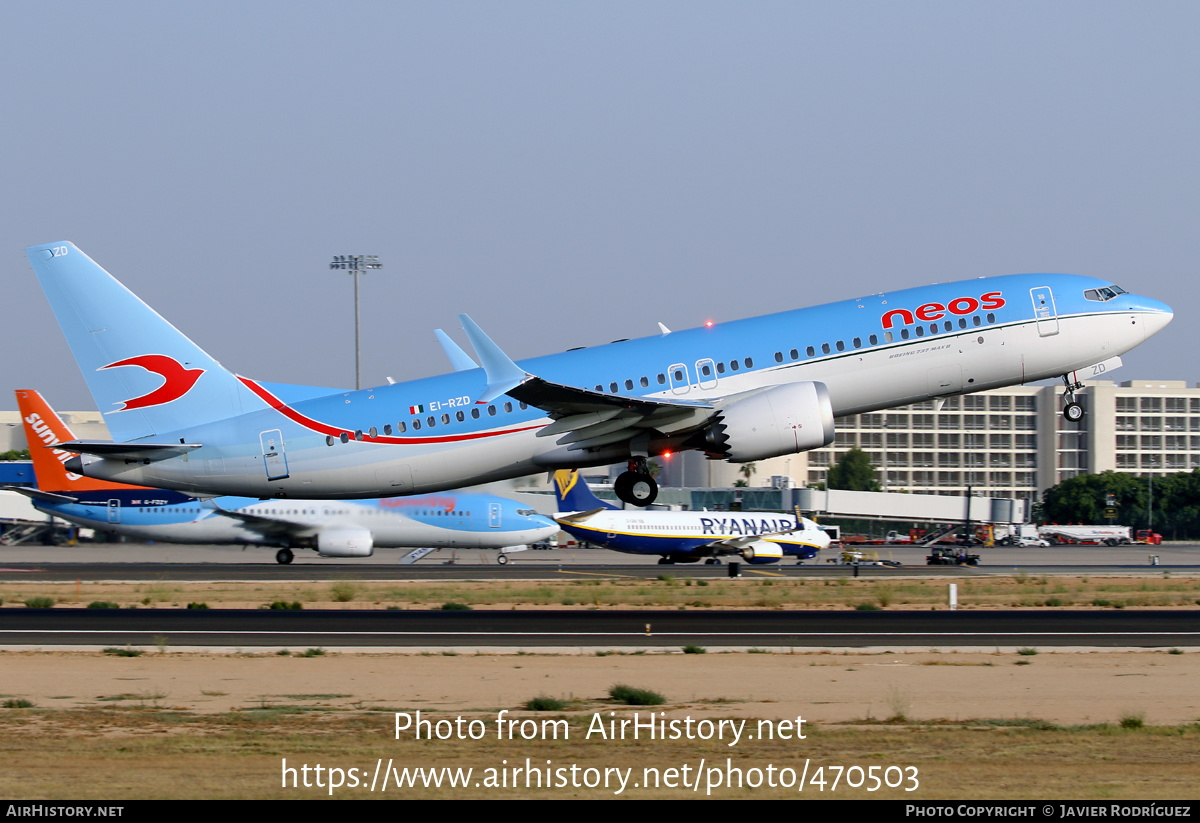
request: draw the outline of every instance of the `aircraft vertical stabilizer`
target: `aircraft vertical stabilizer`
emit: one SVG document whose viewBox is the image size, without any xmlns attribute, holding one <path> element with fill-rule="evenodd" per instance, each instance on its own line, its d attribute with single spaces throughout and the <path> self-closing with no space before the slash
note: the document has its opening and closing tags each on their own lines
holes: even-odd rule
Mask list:
<svg viewBox="0 0 1200 823">
<path fill-rule="evenodd" d="M 130 441 L 242 414 L 267 407 L 233 375 L 70 242 L 59 242 L 27 248 L 26 252 L 109 429 L 116 441 Z"/>
<path fill-rule="evenodd" d="M 557 470 L 554 475 L 554 482 L 555 494 L 559 509 L 564 512 L 571 511 L 578 512 L 602 509 L 617 509 L 617 507 L 596 498 L 577 471 Z"/>
</svg>

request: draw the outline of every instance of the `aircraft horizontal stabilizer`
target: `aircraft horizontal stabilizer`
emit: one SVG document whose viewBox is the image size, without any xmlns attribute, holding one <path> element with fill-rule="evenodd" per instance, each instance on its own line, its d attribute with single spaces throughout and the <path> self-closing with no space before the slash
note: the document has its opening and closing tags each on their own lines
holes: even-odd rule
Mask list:
<svg viewBox="0 0 1200 823">
<path fill-rule="evenodd" d="M 202 444 L 172 444 L 81 440 L 73 440 L 54 445 L 53 448 L 83 454 L 93 455 L 104 458 L 143 461 L 157 461 L 179 456 L 201 447 Z"/>
<path fill-rule="evenodd" d="M 29 487 L 11 486 L 0 486 L 0 491 L 12 491 L 23 495 L 33 500 L 49 503 L 74 503 L 78 502 L 79 498 L 71 496 L 52 493 Z"/>
</svg>

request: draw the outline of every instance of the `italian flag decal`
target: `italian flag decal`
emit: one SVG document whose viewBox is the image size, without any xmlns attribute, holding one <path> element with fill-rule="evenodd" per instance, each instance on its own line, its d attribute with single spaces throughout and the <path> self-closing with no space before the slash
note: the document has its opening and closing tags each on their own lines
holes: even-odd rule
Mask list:
<svg viewBox="0 0 1200 823">
<path fill-rule="evenodd" d="M 419 414 L 424 412 L 424 405 L 414 405 L 409 407 L 409 414 Z"/>
</svg>

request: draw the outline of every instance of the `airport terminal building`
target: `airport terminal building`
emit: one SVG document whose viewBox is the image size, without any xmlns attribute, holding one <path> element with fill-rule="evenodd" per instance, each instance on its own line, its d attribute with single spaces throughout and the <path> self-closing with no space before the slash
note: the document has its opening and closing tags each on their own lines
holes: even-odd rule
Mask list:
<svg viewBox="0 0 1200 823">
<path fill-rule="evenodd" d="M 1029 499 L 1072 475 L 1115 470 L 1137 474 L 1178 472 L 1200 467 L 1200 388 L 1189 388 L 1185 381 L 1134 380 L 1121 383 L 1100 380 L 1087 382 L 1075 396 L 1087 412 L 1079 423 L 1067 422 L 1061 414 L 1063 386 L 1018 386 L 838 419 L 835 443 L 818 450 L 759 462 L 749 480 L 751 486 L 783 484 L 801 487 L 825 481 L 829 467 L 854 446 L 867 453 L 887 491 L 959 494 L 969 485 L 979 494 Z M 662 486 L 728 487 L 743 478 L 742 466 L 707 459 L 694 451 L 663 460 Z M 93 411 L 62 414 L 80 438 L 108 439 L 100 414 Z M 26 447 L 18 413 L 0 411 L 0 451 Z"/>
</svg>

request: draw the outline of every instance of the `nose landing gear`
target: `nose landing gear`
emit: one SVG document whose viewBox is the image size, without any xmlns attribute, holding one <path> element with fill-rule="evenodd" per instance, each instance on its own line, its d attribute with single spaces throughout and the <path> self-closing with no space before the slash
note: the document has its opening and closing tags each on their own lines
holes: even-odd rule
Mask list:
<svg viewBox="0 0 1200 823">
<path fill-rule="evenodd" d="M 1066 387 L 1065 396 L 1066 403 L 1063 408 L 1062 413 L 1065 419 L 1069 422 L 1076 423 L 1083 419 L 1085 413 L 1082 405 L 1075 400 L 1075 391 L 1083 387 L 1083 383 L 1070 380 L 1072 373 L 1062 375 L 1062 378 Z"/>
</svg>

